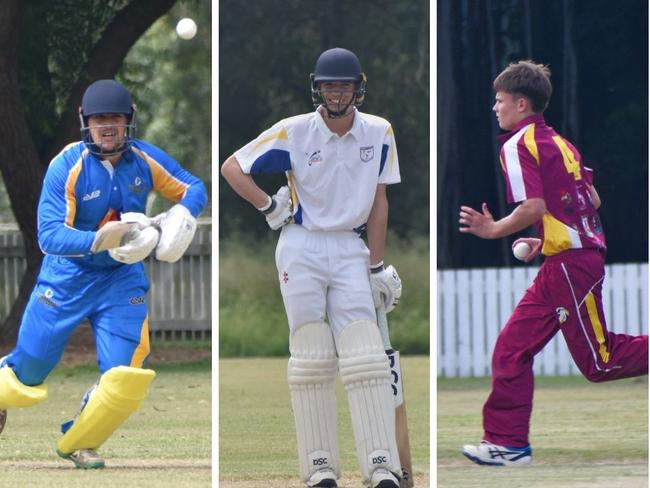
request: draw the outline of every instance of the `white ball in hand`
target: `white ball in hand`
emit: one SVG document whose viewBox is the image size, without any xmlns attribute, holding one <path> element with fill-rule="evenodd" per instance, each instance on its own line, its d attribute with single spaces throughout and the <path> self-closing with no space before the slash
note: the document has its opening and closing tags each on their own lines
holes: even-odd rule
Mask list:
<svg viewBox="0 0 650 488">
<path fill-rule="evenodd" d="M 524 242 L 519 242 L 514 246 L 513 251 L 514 256 L 519 260 L 524 261 L 532 251 L 531 247 L 528 243 Z"/>
<path fill-rule="evenodd" d="M 190 18 L 182 18 L 178 23 L 176 27 L 176 32 L 180 38 L 188 40 L 193 38 L 196 34 L 197 30 L 197 26 L 195 22 Z"/>
</svg>

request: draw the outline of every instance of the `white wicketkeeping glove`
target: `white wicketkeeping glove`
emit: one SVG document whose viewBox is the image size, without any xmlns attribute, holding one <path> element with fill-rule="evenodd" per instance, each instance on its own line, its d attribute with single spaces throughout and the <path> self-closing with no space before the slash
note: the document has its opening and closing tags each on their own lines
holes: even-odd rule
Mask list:
<svg viewBox="0 0 650 488">
<path fill-rule="evenodd" d="M 147 227 L 143 229 L 136 228 L 128 232 L 123 238 L 121 247 L 110 249 L 108 251 L 111 257 L 117 261 L 127 264 L 132 264 L 143 260 L 152 252 L 158 242 L 160 234 L 156 228 L 152 227 Z"/>
<path fill-rule="evenodd" d="M 195 234 L 197 227 L 197 221 L 185 206 L 180 204 L 176 204 L 171 209 L 164 213 L 160 214 L 152 219 L 153 225 L 159 227 L 160 231 L 160 238 L 155 253 L 155 257 L 159 260 L 172 263 L 178 261 L 183 255 L 191 243 Z"/>
<path fill-rule="evenodd" d="M 276 230 L 289 223 L 293 216 L 292 205 L 289 187 L 285 185 L 280 188 L 277 193 L 270 198 L 270 202 L 266 207 L 258 208 L 265 216 L 268 224 L 272 230 Z"/>
<path fill-rule="evenodd" d="M 370 282 L 375 308 L 383 307 L 388 314 L 391 311 L 398 305 L 402 292 L 402 286 L 401 281 L 394 267 L 391 265 L 384 269 L 382 262 L 379 266 L 374 266 L 370 271 Z"/>
</svg>

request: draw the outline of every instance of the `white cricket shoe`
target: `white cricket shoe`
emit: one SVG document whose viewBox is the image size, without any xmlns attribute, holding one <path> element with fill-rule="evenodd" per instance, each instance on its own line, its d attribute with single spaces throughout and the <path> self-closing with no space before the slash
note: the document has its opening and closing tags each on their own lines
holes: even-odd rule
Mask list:
<svg viewBox="0 0 650 488">
<path fill-rule="evenodd" d="M 532 458 L 532 450 L 529 446 L 521 448 L 513 448 L 497 445 L 484 440 L 479 445 L 464 445 L 462 449 L 462 454 L 472 461 L 480 465 L 505 466 L 518 466 L 531 464 Z"/>
<path fill-rule="evenodd" d="M 314 472 L 307 482 L 307 487 L 320 488 L 337 488 L 336 476 L 333 470 L 328 468 L 327 468 L 316 471 L 315 474 Z"/>
<path fill-rule="evenodd" d="M 373 488 L 399 488 L 399 480 L 393 473 L 386 469 L 382 468 L 377 468 L 372 473 L 370 486 Z"/>
</svg>

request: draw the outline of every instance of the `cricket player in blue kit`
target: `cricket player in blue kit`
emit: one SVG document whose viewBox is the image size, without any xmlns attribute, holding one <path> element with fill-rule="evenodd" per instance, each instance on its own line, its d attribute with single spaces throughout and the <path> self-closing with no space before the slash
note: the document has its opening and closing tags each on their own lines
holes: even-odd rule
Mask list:
<svg viewBox="0 0 650 488">
<path fill-rule="evenodd" d="M 0 362 L 0 432 L 5 425 L 7 409 L 35 405 L 47 398 L 46 378 L 59 361 L 71 333 L 85 318 L 89 321 L 95 337 L 100 379 L 83 397 L 81 413 L 73 420 L 64 424 L 56 452 L 80 468 L 103 468 L 105 463 L 95 450 L 142 404 L 155 373 L 143 367 L 149 354 L 147 307 L 148 282 L 142 261 L 153 252 L 157 259 L 170 262 L 180 259 L 192 240 L 196 227 L 196 218 L 207 202 L 207 193 L 202 182 L 183 168 L 161 149 L 135 138 L 135 107 L 126 88 L 115 80 L 99 80 L 89 86 L 83 97 L 80 115 L 83 140 L 66 146 L 49 164 L 38 206 L 38 237 L 40 246 L 45 255 L 37 282 L 24 313 L 15 349 Z M 168 211 L 153 218 L 144 215 L 147 197 L 152 190 L 177 203 Z"/>
</svg>

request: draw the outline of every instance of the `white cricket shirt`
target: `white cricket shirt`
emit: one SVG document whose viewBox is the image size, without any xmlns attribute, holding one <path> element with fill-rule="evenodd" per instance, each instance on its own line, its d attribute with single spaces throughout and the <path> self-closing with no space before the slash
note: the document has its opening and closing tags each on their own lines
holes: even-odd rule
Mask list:
<svg viewBox="0 0 650 488">
<path fill-rule="evenodd" d="M 359 228 L 367 222 L 378 184 L 392 184 L 400 182 L 398 158 L 392 126 L 385 119 L 355 110 L 353 125 L 350 131 L 341 137 L 329 130 L 321 115 L 318 111 L 281 120 L 233 154 L 245 174 L 253 174 L 287 172 L 294 200 L 294 221 L 309 230 L 350 230 Z"/>
</svg>

